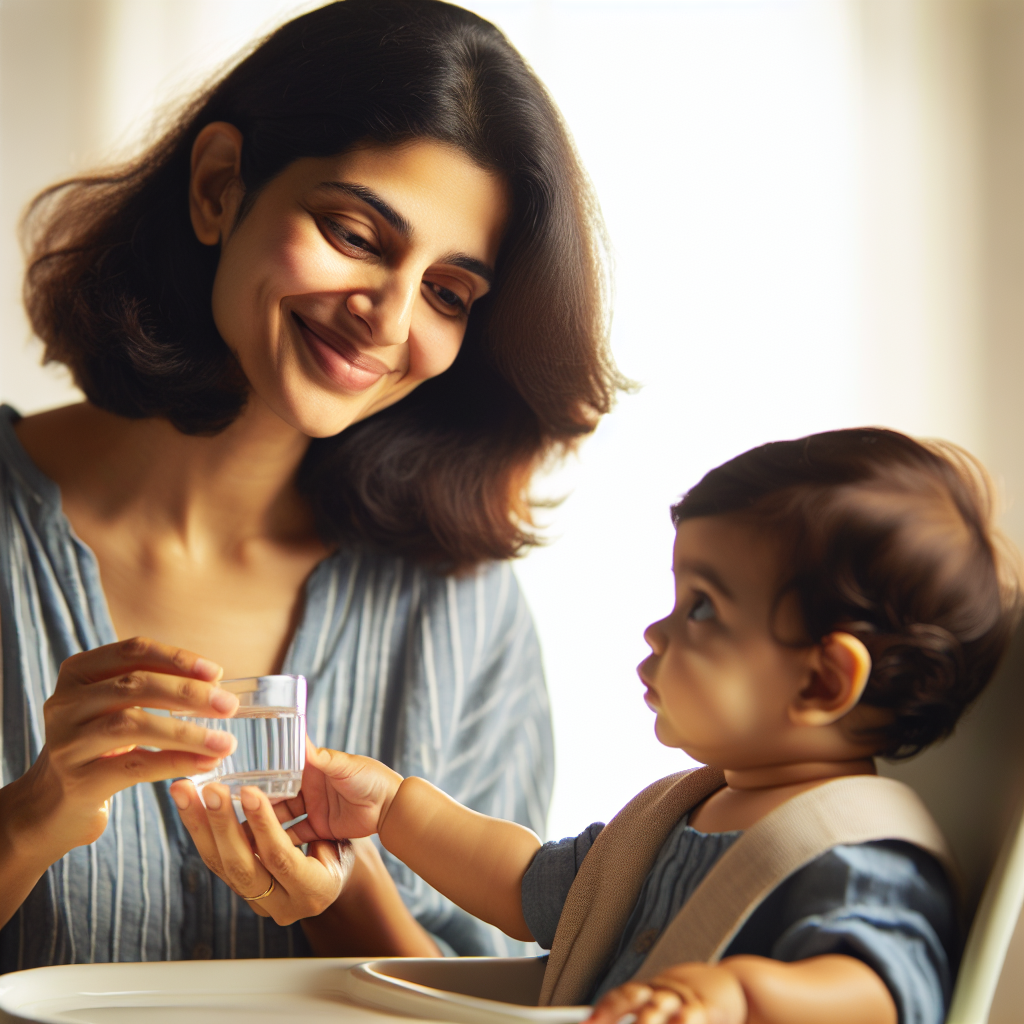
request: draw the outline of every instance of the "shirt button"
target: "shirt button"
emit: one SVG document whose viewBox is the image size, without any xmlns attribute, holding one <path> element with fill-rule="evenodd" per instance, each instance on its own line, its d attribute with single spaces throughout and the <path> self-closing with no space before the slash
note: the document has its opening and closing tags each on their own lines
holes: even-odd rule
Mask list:
<svg viewBox="0 0 1024 1024">
<path fill-rule="evenodd" d="M 634 949 L 637 954 L 646 955 L 655 944 L 660 934 L 659 929 L 649 929 L 640 933 L 637 937 L 634 943 Z"/>
<path fill-rule="evenodd" d="M 197 960 L 204 960 L 212 958 L 212 949 L 207 943 L 199 943 L 193 948 L 192 955 L 192 959 Z"/>
</svg>

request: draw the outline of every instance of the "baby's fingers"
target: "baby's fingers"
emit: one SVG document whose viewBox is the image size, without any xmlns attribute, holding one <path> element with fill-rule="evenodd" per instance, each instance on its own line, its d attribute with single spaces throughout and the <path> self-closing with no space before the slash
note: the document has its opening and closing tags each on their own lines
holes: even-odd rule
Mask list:
<svg viewBox="0 0 1024 1024">
<path fill-rule="evenodd" d="M 663 989 L 656 989 L 637 1015 L 635 1024 L 667 1024 L 674 1021 L 684 1024 L 708 1024 L 706 1015 L 702 1007 L 685 1002 L 674 992 Z"/>
<path fill-rule="evenodd" d="M 608 993 L 597 1003 L 591 1016 L 584 1024 L 617 1024 L 626 1015 L 636 1013 L 647 1003 L 653 993 L 649 986 L 636 983 L 626 983 Z"/>
</svg>

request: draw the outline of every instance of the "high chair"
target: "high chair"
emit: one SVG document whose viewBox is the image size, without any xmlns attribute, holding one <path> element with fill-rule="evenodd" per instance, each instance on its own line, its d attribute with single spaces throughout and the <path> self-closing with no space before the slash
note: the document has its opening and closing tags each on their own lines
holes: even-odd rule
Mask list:
<svg viewBox="0 0 1024 1024">
<path fill-rule="evenodd" d="M 1019 1024 L 1024 1018 L 1024 739 L 1024 625 L 1017 632 L 1000 668 L 975 707 L 964 716 L 952 737 L 904 763 L 879 762 L 880 773 L 910 784 L 924 800 L 944 833 L 963 871 L 966 922 L 971 923 L 946 1024 Z"/>
<path fill-rule="evenodd" d="M 879 773 L 906 783 L 918 792 L 944 832 L 962 871 L 965 925 L 971 924 L 946 1024 L 1019 1024 L 1024 1015 L 1024 809 L 1024 634 L 1022 626 L 993 681 L 950 738 L 908 762 L 879 763 Z M 363 964 L 350 971 L 350 992 L 358 1001 L 411 1016 L 479 1024 L 570 1024 L 587 1016 L 587 1008 L 536 1006 L 545 961 L 538 959 L 463 958 L 456 960 L 390 960 Z"/>
</svg>

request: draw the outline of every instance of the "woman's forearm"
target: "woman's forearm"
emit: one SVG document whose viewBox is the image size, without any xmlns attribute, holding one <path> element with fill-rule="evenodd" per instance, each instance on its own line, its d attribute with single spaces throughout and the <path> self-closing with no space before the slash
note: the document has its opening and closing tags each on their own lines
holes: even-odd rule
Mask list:
<svg viewBox="0 0 1024 1024">
<path fill-rule="evenodd" d="M 843 955 L 825 955 L 791 963 L 785 963 L 758 956 L 736 956 L 721 961 L 721 965 L 737 976 L 747 1000 L 747 1024 L 831 1024 L 897 1024 L 897 1013 L 891 994 L 879 976 L 862 961 Z"/>
<path fill-rule="evenodd" d="M 469 913 L 499 927 L 513 938 L 530 942 L 533 938 L 523 918 L 521 903 L 521 880 L 541 844 L 536 834 L 517 823 L 490 817 L 466 808 L 424 780 L 412 776 L 403 781 L 389 807 L 379 832 L 382 844 L 423 879 Z"/>
<path fill-rule="evenodd" d="M 352 872 L 339 898 L 319 916 L 303 920 L 302 925 L 315 954 L 319 956 L 403 956 L 422 957 L 441 956 L 440 951 L 431 937 L 415 919 L 405 905 L 374 844 L 368 839 L 352 840 L 355 859 Z"/>
</svg>

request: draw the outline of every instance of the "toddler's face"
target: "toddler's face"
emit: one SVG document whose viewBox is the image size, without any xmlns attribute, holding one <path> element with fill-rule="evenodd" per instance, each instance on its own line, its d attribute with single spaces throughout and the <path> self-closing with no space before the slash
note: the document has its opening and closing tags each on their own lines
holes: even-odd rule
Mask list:
<svg viewBox="0 0 1024 1024">
<path fill-rule="evenodd" d="M 662 744 L 681 748 L 701 762 L 734 769 L 778 763 L 780 739 L 786 734 L 788 706 L 807 682 L 809 671 L 808 648 L 782 645 L 774 637 L 798 638 L 802 633 L 796 603 L 785 600 L 772 617 L 772 608 L 782 569 L 773 539 L 759 536 L 751 526 L 727 517 L 704 517 L 684 521 L 679 526 L 674 547 L 675 605 L 669 615 L 648 627 L 644 635 L 653 652 L 637 669 L 648 690 L 644 700 L 657 712 L 656 733 Z"/>
</svg>

